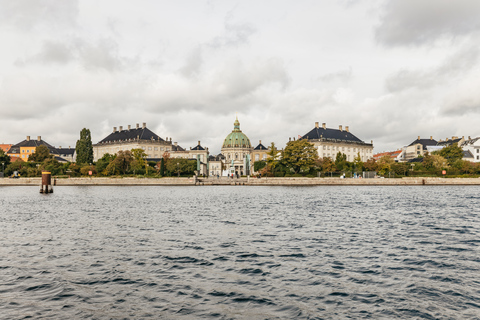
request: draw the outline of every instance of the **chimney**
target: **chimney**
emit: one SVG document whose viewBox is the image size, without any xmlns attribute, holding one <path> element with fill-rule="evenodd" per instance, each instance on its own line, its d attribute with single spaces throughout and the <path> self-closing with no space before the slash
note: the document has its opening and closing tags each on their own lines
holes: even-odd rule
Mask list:
<svg viewBox="0 0 480 320">
<path fill-rule="evenodd" d="M 37 136 L 37 141 L 41 141 L 41 136 Z"/>
<path fill-rule="evenodd" d="M 295 141 L 295 137 L 293 137 L 293 141 Z"/>
<path fill-rule="evenodd" d="M 315 128 L 319 128 L 319 122 L 315 122 Z"/>
<path fill-rule="evenodd" d="M 190 147 L 190 150 L 192 150 L 192 147 Z"/>
<path fill-rule="evenodd" d="M 113 132 L 116 132 L 117 131 L 117 127 L 113 127 Z"/>
<path fill-rule="evenodd" d="M 59 146 L 59 150 L 60 149 L 63 147 Z"/>
<path fill-rule="evenodd" d="M 259 140 L 259 144 L 262 144 L 261 140 Z"/>
<path fill-rule="evenodd" d="M 119 126 L 119 131 L 122 131 L 123 130 L 123 126 Z"/>
<path fill-rule="evenodd" d="M 146 124 L 145 121 L 142 125 L 142 128 L 145 129 L 146 128 Z"/>
<path fill-rule="evenodd" d="M 170 142 L 172 142 L 172 138 L 170 136 Z"/>
<path fill-rule="evenodd" d="M 326 123 L 322 123 L 323 130 L 324 129 L 326 129 Z"/>
<path fill-rule="evenodd" d="M 139 129 L 139 124 L 137 122 L 136 127 L 136 129 Z"/>
<path fill-rule="evenodd" d="M 131 125 L 128 125 L 128 131 L 130 131 L 131 127 Z"/>
<path fill-rule="evenodd" d="M 177 142 L 174 142 L 174 145 L 177 146 Z"/>
<path fill-rule="evenodd" d="M 339 130 L 342 131 L 344 131 L 342 129 L 342 125 L 339 125 Z"/>
<path fill-rule="evenodd" d="M 433 140 L 433 136 L 430 136 L 430 140 Z"/>
<path fill-rule="evenodd" d="M 468 136 L 468 140 L 471 140 L 471 136 Z"/>
<path fill-rule="evenodd" d="M 199 139 L 198 144 L 200 147 L 201 145 L 201 143 Z"/>
<path fill-rule="evenodd" d="M 345 126 L 345 131 L 348 132 L 349 132 L 349 126 Z"/>
<path fill-rule="evenodd" d="M 418 136 L 417 140 L 420 140 L 420 136 Z"/>
<path fill-rule="evenodd" d="M 27 136 L 26 139 L 28 141 L 30 141 L 30 136 Z"/>
<path fill-rule="evenodd" d="M 291 141 L 291 137 L 289 137 L 289 143 Z"/>
<path fill-rule="evenodd" d="M 373 145 L 373 140 L 371 140 L 371 144 Z"/>
</svg>

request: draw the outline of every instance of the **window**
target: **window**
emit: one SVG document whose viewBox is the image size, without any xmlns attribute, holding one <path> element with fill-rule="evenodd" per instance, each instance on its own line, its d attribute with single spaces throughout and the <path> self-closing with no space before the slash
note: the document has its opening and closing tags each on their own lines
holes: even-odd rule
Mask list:
<svg viewBox="0 0 480 320">
<path fill-rule="evenodd" d="M 324 150 L 326 150 L 326 146 L 324 144 L 323 149 Z"/>
<path fill-rule="evenodd" d="M 158 147 L 154 147 L 154 151 L 158 151 Z"/>
<path fill-rule="evenodd" d="M 342 151 L 345 151 L 345 147 L 342 147 Z"/>
<path fill-rule="evenodd" d="M 22 153 L 25 153 L 25 150 L 22 150 Z M 22 155 L 22 157 L 23 157 L 23 156 Z"/>
<path fill-rule="evenodd" d="M 356 148 L 353 148 L 353 152 L 356 152 Z"/>
<path fill-rule="evenodd" d="M 348 152 L 350 152 L 350 148 L 348 148 Z"/>
<path fill-rule="evenodd" d="M 479 153 L 480 149 L 476 149 L 477 153 Z"/>
<path fill-rule="evenodd" d="M 255 161 L 259 161 L 259 154 L 256 154 L 255 157 Z"/>
<path fill-rule="evenodd" d="M 263 160 L 266 160 L 267 159 L 267 155 L 265 154 L 263 154 Z"/>
<path fill-rule="evenodd" d="M 161 146 L 160 151 L 163 151 L 165 149 L 162 147 Z"/>
<path fill-rule="evenodd" d="M 148 147 L 148 150 L 152 150 L 152 147 Z"/>
<path fill-rule="evenodd" d="M 477 160 L 480 160 L 480 156 L 477 155 Z"/>
</svg>

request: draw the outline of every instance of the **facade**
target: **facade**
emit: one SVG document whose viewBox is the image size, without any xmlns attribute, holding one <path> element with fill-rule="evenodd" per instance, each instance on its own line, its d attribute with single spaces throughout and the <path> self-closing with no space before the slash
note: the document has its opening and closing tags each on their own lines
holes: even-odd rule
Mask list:
<svg viewBox="0 0 480 320">
<path fill-rule="evenodd" d="M 428 153 L 428 147 L 435 147 L 437 146 L 437 142 L 431 135 L 430 139 L 421 139 L 419 135 L 418 138 L 410 144 L 408 146 L 404 147 L 402 157 L 402 161 L 409 161 L 420 156 L 424 156 L 427 151 Z"/>
<path fill-rule="evenodd" d="M 345 131 L 340 125 L 338 130 L 327 128 L 324 122 L 320 128 L 318 122 L 315 122 L 315 126 L 311 131 L 304 135 L 301 139 L 306 139 L 315 146 L 316 149 L 320 158 L 330 157 L 334 161 L 337 153 L 340 152 L 346 155 L 347 159 L 346 160 L 352 162 L 359 154 L 362 161 L 365 162 L 373 157 L 373 141 L 370 143 L 366 143 L 358 138 L 350 132 L 348 126 L 345 127 Z"/>
<path fill-rule="evenodd" d="M 106 154 L 115 154 L 119 151 L 125 151 L 135 149 L 143 149 L 147 155 L 147 158 L 161 158 L 164 152 L 171 152 L 173 148 L 172 141 L 167 138 L 165 140 L 161 138 L 146 127 L 146 123 L 143 123 L 141 128 L 138 123 L 134 129 L 130 125 L 124 130 L 122 126 L 118 127 L 114 127 L 112 132 L 106 137 L 93 146 L 94 161 L 98 161 L 100 159 Z"/>
<path fill-rule="evenodd" d="M 466 160 L 477 163 L 480 162 L 480 137 L 474 138 L 473 139 L 469 137 L 468 138 L 468 139 L 463 141 L 461 145 L 460 146 L 464 151 L 464 160 Z M 471 154 L 471 157 L 468 156 L 468 153 L 466 155 L 465 152 L 468 152 Z"/>
<path fill-rule="evenodd" d="M 129 151 L 133 149 L 143 149 L 147 156 L 147 160 L 158 161 L 162 158 L 165 152 L 169 152 L 170 158 L 175 158 L 194 159 L 199 161 L 197 168 L 200 174 L 207 174 L 208 149 L 201 146 L 199 141 L 197 146 L 188 150 L 184 149 L 176 142 L 172 143 L 172 138 L 163 139 L 146 127 L 146 123 L 143 123 L 141 128 L 138 123 L 134 129 L 129 124 L 126 129 L 121 126 L 113 128 L 113 132 L 96 144 L 93 145 L 94 161 L 98 161 L 106 154 L 115 154 L 120 151 Z"/>
<path fill-rule="evenodd" d="M 237 117 L 234 123 L 234 128 L 230 134 L 228 134 L 224 141 L 223 145 L 221 149 L 221 153 L 225 158 L 226 167 L 229 171 L 230 174 L 240 175 L 251 175 L 253 163 L 251 160 L 251 156 L 253 149 L 249 139 L 240 129 L 240 124 Z"/>
<path fill-rule="evenodd" d="M 253 149 L 252 154 L 252 161 L 253 163 L 257 161 L 266 161 L 268 154 L 269 148 L 267 148 L 262 144 L 261 140 L 260 140 L 258 145 Z"/>
<path fill-rule="evenodd" d="M 31 139 L 30 136 L 27 136 L 26 139 L 12 146 L 7 153 L 11 159 L 18 158 L 24 161 L 28 161 L 29 156 L 35 152 L 37 147 L 41 145 L 45 145 L 49 150 L 51 154 L 57 156 L 56 148 L 47 143 L 38 136 L 36 140 Z"/>
<path fill-rule="evenodd" d="M 221 154 L 220 154 L 216 156 L 210 155 L 209 158 L 208 163 L 209 171 L 209 175 L 215 177 L 215 176 L 219 177 L 222 176 L 225 168 L 225 157 Z"/>
</svg>

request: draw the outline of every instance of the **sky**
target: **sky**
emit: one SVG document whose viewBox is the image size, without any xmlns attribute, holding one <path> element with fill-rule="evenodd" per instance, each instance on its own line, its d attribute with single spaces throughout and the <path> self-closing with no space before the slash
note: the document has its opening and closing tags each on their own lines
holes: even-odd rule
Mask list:
<svg viewBox="0 0 480 320">
<path fill-rule="evenodd" d="M 223 140 L 232 129 L 237 114 L 243 131 L 255 147 L 260 141 L 267 146 L 272 142 L 283 148 L 288 139 L 306 134 L 319 122 L 336 129 L 341 125 L 366 143 L 373 140 L 374 152 L 393 151 L 411 143 L 418 137 L 440 139 L 455 136 L 480 137 L 480 65 L 479 61 L 480 25 L 480 0 L 309 0 L 281 1 L 179 0 L 175 1 L 147 0 L 126 1 L 122 0 L 0 0 L 0 143 L 18 143 L 28 136 L 41 138 L 55 146 L 74 147 L 82 128 L 90 129 L 93 143 L 100 141 L 116 127 L 146 123 L 148 128 L 163 138 L 170 137 L 184 148 L 195 147 L 199 141 L 214 154 L 219 153 Z"/>
</svg>

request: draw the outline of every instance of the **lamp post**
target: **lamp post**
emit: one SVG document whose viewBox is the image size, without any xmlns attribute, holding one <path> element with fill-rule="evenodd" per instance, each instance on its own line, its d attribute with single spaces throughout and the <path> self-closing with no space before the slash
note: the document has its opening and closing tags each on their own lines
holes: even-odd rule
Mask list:
<svg viewBox="0 0 480 320">
<path fill-rule="evenodd" d="M 177 171 L 178 177 L 180 177 L 179 172 L 179 162 L 177 162 Z"/>
<path fill-rule="evenodd" d="M 4 162 L 2 162 L 2 178 L 4 178 Z"/>
</svg>

